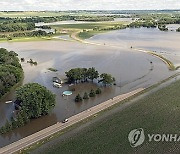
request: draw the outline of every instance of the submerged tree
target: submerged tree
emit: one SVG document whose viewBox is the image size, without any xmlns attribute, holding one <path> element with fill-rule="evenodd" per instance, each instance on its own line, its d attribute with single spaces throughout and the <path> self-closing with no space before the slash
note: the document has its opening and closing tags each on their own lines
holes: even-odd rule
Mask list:
<svg viewBox="0 0 180 154">
<path fill-rule="evenodd" d="M 55 95 L 51 93 L 48 89 L 43 86 L 40 85 L 36 83 L 29 83 L 31 84 L 27 84 L 20 88 L 16 91 L 17 99 L 18 100 L 21 102 L 20 105 L 24 112 L 23 111 L 21 116 L 27 114 L 30 120 L 32 118 L 37 118 L 43 115 L 45 115 L 47 114 L 54 108 L 55 104 Z"/>
<path fill-rule="evenodd" d="M 88 92 L 85 92 L 83 98 L 84 99 L 89 99 L 89 97 L 87 93 Z"/>
<path fill-rule="evenodd" d="M 102 92 L 100 88 L 99 87 L 96 91 L 96 94 L 101 94 Z"/>
<path fill-rule="evenodd" d="M 75 98 L 75 102 L 81 102 L 82 100 L 82 98 L 79 93 Z"/>
<path fill-rule="evenodd" d="M 99 72 L 93 67 L 91 68 L 89 68 L 88 71 L 88 78 L 93 81 L 93 80 L 98 78 L 99 76 Z"/>
<path fill-rule="evenodd" d="M 107 84 L 111 84 L 115 82 L 115 78 L 111 76 L 113 75 L 110 74 L 104 73 L 100 75 L 101 79 L 101 80 L 98 81 L 101 82 L 106 86 Z"/>
<path fill-rule="evenodd" d="M 89 94 L 89 97 L 95 97 L 96 94 L 94 90 L 92 88 Z"/>
</svg>

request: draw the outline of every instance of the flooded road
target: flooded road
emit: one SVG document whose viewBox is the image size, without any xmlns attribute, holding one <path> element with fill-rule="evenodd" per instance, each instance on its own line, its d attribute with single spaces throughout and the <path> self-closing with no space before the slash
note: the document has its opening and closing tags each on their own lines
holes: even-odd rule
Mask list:
<svg viewBox="0 0 180 154">
<path fill-rule="evenodd" d="M 23 42 L 10 42 L 0 43 L 0 47 L 6 48 L 9 50 L 13 50 L 19 54 L 19 58 L 25 58 L 25 61 L 29 60 L 30 58 L 38 62 L 38 66 L 32 66 L 24 61 L 22 64 L 25 75 L 23 83 L 36 82 L 45 86 L 54 93 L 56 94 L 56 106 L 50 115 L 37 119 L 33 120 L 25 126 L 5 135 L 0 135 L 0 147 L 4 146 L 26 136 L 27 136 L 57 122 L 83 111 L 108 99 L 123 93 L 131 91 L 141 87 L 145 88 L 162 80 L 175 73 L 176 72 L 169 71 L 166 65 L 160 59 L 144 53 L 133 51 L 129 48 L 130 45 L 138 47 L 143 47 L 154 48 L 158 46 L 154 40 L 152 44 L 151 38 L 149 41 L 144 39 L 145 34 L 140 37 L 141 28 L 137 36 L 129 30 L 132 37 L 128 39 L 126 30 L 107 33 L 98 35 L 90 39 L 90 41 L 103 42 L 115 44 L 124 47 L 120 48 L 114 48 L 106 46 L 100 46 L 83 44 L 78 42 L 58 41 Z M 116 86 L 102 88 L 102 94 L 86 101 L 79 103 L 75 103 L 74 99 L 78 92 L 83 95 L 85 91 L 88 92 L 92 89 L 96 89 L 97 85 L 90 82 L 88 83 L 75 85 L 75 92 L 70 96 L 66 97 L 62 97 L 62 92 L 69 89 L 68 85 L 64 84 L 62 88 L 58 89 L 52 86 L 52 77 L 58 76 L 62 79 L 65 79 L 65 74 L 63 73 L 74 67 L 94 67 L 101 73 L 109 73 L 116 78 Z M 13 110 L 13 104 L 5 104 L 5 102 L 14 99 L 14 92 L 11 93 L 0 102 L 0 127 L 4 124 L 7 119 L 11 117 Z M 53 72 L 46 70 L 51 67 L 58 69 L 58 72 Z M 173 49 L 179 47 L 173 46 L 171 51 L 175 51 Z M 177 41 L 172 43 L 178 44 Z M 158 41 L 161 41 L 160 37 Z"/>
</svg>

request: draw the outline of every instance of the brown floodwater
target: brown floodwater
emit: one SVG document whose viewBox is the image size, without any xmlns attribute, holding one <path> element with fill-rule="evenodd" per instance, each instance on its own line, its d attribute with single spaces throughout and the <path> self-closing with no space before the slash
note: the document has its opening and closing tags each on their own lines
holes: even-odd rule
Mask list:
<svg viewBox="0 0 180 154">
<path fill-rule="evenodd" d="M 89 45 L 76 42 L 60 41 L 41 41 L 37 42 L 10 42 L 0 43 L 0 47 L 3 47 L 15 51 L 19 54 L 19 58 L 23 57 L 27 62 L 30 58 L 38 62 L 38 66 L 32 66 L 24 61 L 22 64 L 25 75 L 23 83 L 36 82 L 45 86 L 54 93 L 56 94 L 56 106 L 49 115 L 33 120 L 25 126 L 6 134 L 0 136 L 0 147 L 2 147 L 17 140 L 36 132 L 53 124 L 89 108 L 115 96 L 124 93 L 134 90 L 140 87 L 146 88 L 162 80 L 175 73 L 168 70 L 167 66 L 162 61 L 157 58 L 147 54 L 130 50 L 129 47 L 116 48 L 114 47 Z M 66 97 L 62 97 L 62 92 L 69 89 L 68 85 L 64 84 L 62 88 L 57 89 L 52 86 L 52 76 L 58 76 L 65 80 L 65 76 L 64 72 L 76 67 L 94 67 L 101 73 L 105 72 L 113 75 L 116 79 L 117 86 L 103 87 L 96 83 L 83 83 L 75 85 L 75 90 L 71 96 Z M 119 38 L 117 35 L 122 31 L 115 31 L 118 33 L 112 32 L 113 37 L 109 37 L 110 33 L 102 34 L 89 40 L 93 41 L 111 43 L 121 46 L 126 42 L 135 46 L 140 46 L 140 41 L 142 46 L 148 45 L 148 41 L 145 41 L 144 38 L 138 38 L 129 40 L 123 37 Z M 6 120 L 12 116 L 14 108 L 12 104 L 5 104 L 6 101 L 14 99 L 14 91 L 13 91 L 0 102 L 0 127 L 4 124 Z M 81 103 L 75 103 L 74 99 L 78 92 L 82 95 L 85 91 L 88 92 L 92 89 L 96 89 L 99 85 L 102 87 L 102 94 Z M 52 67 L 58 69 L 58 72 L 51 72 L 46 69 Z M 156 47 L 157 45 L 149 41 L 148 47 Z M 178 42 L 172 42 L 178 45 Z M 147 37 L 152 34 L 148 33 Z M 139 33 L 141 33 L 140 29 Z"/>
</svg>

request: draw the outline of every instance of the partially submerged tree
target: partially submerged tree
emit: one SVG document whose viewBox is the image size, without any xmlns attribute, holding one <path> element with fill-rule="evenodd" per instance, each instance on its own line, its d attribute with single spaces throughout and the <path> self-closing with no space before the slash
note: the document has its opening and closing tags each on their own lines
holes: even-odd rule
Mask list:
<svg viewBox="0 0 180 154">
<path fill-rule="evenodd" d="M 84 99 L 89 99 L 89 97 L 87 93 L 88 92 L 85 92 L 83 98 Z"/>
<path fill-rule="evenodd" d="M 54 108 L 55 104 L 55 95 L 51 93 L 48 89 L 43 86 L 42 86 L 37 83 L 31 83 L 23 86 L 16 91 L 17 101 L 18 99 L 21 103 L 20 105 L 23 111 L 27 113 L 27 115 L 30 119 L 33 118 L 37 118 L 43 115 L 45 115 L 47 114 Z"/>
<path fill-rule="evenodd" d="M 92 88 L 89 94 L 89 97 L 95 97 L 96 94 L 94 90 Z"/>
<path fill-rule="evenodd" d="M 97 87 L 96 94 L 101 94 L 102 92 L 100 88 L 98 88 Z"/>
<path fill-rule="evenodd" d="M 110 85 L 114 83 L 115 82 L 115 78 L 111 76 L 113 75 L 105 73 L 104 73 L 100 75 L 101 80 L 100 78 L 99 82 L 102 82 L 105 86 L 109 84 Z"/>
<path fill-rule="evenodd" d="M 81 102 L 82 100 L 82 98 L 79 93 L 75 98 L 75 102 Z"/>
</svg>

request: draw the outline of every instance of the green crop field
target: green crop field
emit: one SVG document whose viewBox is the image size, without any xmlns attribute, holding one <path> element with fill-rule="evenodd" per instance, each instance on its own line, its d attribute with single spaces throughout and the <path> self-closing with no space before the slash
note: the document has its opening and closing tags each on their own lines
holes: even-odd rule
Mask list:
<svg viewBox="0 0 180 154">
<path fill-rule="evenodd" d="M 138 147 L 134 148 L 131 147 L 128 140 L 128 135 L 130 131 L 136 128 L 143 128 L 146 136 L 148 132 L 149 133 L 159 133 L 161 134 L 166 133 L 179 134 L 180 116 L 180 80 L 179 80 L 169 86 L 159 90 L 156 92 L 149 95 L 134 103 L 130 106 L 120 112 L 113 114 L 107 118 L 97 122 L 87 128 L 84 128 L 83 131 L 77 133 L 69 138 L 66 139 L 55 144 L 53 147 L 46 149 L 47 151 L 42 153 L 49 153 L 57 154 L 55 153 L 67 154 L 74 153 L 72 154 L 87 153 L 97 153 L 101 154 L 110 153 L 120 153 L 124 154 L 133 153 L 153 153 L 179 153 L 180 149 L 180 144 L 177 142 L 149 142 L 147 138 L 144 143 Z"/>
</svg>

